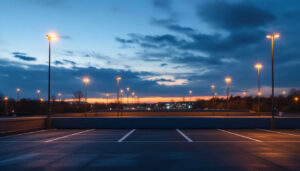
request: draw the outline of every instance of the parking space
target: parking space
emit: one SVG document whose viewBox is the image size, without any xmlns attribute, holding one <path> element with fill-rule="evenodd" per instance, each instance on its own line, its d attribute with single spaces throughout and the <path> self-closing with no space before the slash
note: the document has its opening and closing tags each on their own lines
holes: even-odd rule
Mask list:
<svg viewBox="0 0 300 171">
<path fill-rule="evenodd" d="M 287 170 L 298 170 L 300 167 L 300 130 L 264 130 L 198 129 L 89 129 L 85 130 L 45 130 L 4 137 L 0 137 L 0 167 L 4 169 L 24 170 L 28 169 L 45 170 L 45 168 L 52 170 L 67 169 L 72 170 L 107 169 L 118 170 L 122 169 L 131 170 L 199 170 L 203 169 L 212 170 Z"/>
</svg>

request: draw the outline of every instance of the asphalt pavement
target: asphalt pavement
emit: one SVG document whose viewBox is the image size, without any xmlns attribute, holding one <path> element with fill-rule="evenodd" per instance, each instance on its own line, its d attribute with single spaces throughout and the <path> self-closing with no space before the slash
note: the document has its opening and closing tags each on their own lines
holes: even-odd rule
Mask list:
<svg viewBox="0 0 300 171">
<path fill-rule="evenodd" d="M 226 170 L 300 170 L 300 130 L 294 129 L 288 130 L 240 129 L 139 129 L 87 129 L 83 130 L 65 129 L 50 129 L 2 137 L 0 137 L 0 170 L 114 170 Z"/>
</svg>

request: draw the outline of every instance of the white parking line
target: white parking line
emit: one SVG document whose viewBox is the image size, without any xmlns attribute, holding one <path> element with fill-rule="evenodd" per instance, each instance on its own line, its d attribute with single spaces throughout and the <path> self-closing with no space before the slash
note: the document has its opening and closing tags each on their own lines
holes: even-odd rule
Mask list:
<svg viewBox="0 0 300 171">
<path fill-rule="evenodd" d="M 289 133 L 287 133 L 276 131 L 269 130 L 263 129 L 257 129 L 260 130 L 268 132 L 281 134 L 295 136 L 300 137 L 300 135 L 293 134 Z"/>
<path fill-rule="evenodd" d="M 175 130 L 180 133 L 188 142 L 193 142 L 193 140 L 191 139 L 186 135 L 178 129 Z"/>
<path fill-rule="evenodd" d="M 132 129 L 131 131 L 126 134 L 121 138 L 117 141 L 119 142 L 123 142 L 127 137 L 133 133 L 136 129 Z"/>
<path fill-rule="evenodd" d="M 22 135 L 26 135 L 40 132 L 49 131 L 47 130 L 40 130 L 36 131 L 28 132 L 16 134 L 13 135 L 3 136 L 3 138 L 8 137 L 12 137 Z"/>
<path fill-rule="evenodd" d="M 262 142 L 263 141 L 259 140 L 249 137 L 239 134 L 228 131 L 221 129 L 216 129 L 227 133 L 234 135 L 245 138 L 251 140 L 258 142 Z"/>
<path fill-rule="evenodd" d="M 95 129 L 91 129 L 87 130 L 75 133 L 63 136 L 48 140 L 44 141 L 46 143 L 53 142 L 53 141 L 65 138 L 76 135 L 87 132 L 94 130 Z"/>
</svg>

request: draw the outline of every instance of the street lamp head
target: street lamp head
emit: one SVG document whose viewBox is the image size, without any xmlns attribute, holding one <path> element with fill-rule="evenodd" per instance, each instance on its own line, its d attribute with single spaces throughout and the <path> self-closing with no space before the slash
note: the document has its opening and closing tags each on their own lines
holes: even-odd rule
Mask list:
<svg viewBox="0 0 300 171">
<path fill-rule="evenodd" d="M 294 101 L 298 102 L 299 98 L 298 97 L 294 97 Z"/>
<path fill-rule="evenodd" d="M 228 85 L 231 81 L 231 78 L 230 77 L 226 77 L 225 80 L 225 81 Z"/>
<path fill-rule="evenodd" d="M 242 92 L 242 95 L 245 96 L 248 94 L 246 92 Z"/>
<path fill-rule="evenodd" d="M 20 88 L 17 88 L 16 91 L 19 92 L 20 92 Z"/>
<path fill-rule="evenodd" d="M 8 101 L 8 97 L 4 97 L 4 101 Z"/>
<path fill-rule="evenodd" d="M 61 96 L 63 95 L 60 93 L 58 93 L 59 98 Z"/>
<path fill-rule="evenodd" d="M 264 66 L 260 63 L 257 63 L 255 66 L 256 69 L 259 70 Z"/>
<path fill-rule="evenodd" d="M 130 90 L 130 88 L 128 87 L 126 89 L 128 93 Z"/>
<path fill-rule="evenodd" d="M 121 89 L 120 91 L 121 95 L 123 93 L 123 89 Z"/>
<path fill-rule="evenodd" d="M 275 34 L 265 36 L 267 37 L 265 38 L 271 39 L 275 39 L 280 37 L 280 34 L 279 33 L 275 33 Z"/>
<path fill-rule="evenodd" d="M 132 92 L 132 96 L 135 96 L 135 92 Z"/>
<path fill-rule="evenodd" d="M 44 99 L 42 98 L 40 98 L 40 102 L 44 102 Z"/>
<path fill-rule="evenodd" d="M 260 96 L 263 94 L 260 92 L 258 92 L 257 95 Z"/>
<path fill-rule="evenodd" d="M 116 78 L 117 81 L 121 80 L 121 78 L 122 77 L 118 76 Z"/>
<path fill-rule="evenodd" d="M 91 81 L 90 80 L 88 77 L 84 77 L 83 80 L 84 83 L 87 84 Z"/>
<path fill-rule="evenodd" d="M 106 93 L 106 97 L 109 97 L 110 96 L 109 93 Z"/>
<path fill-rule="evenodd" d="M 189 90 L 189 94 L 191 95 L 192 94 L 192 90 Z"/>
<path fill-rule="evenodd" d="M 50 33 L 46 35 L 46 38 L 49 40 L 54 40 L 58 38 L 57 34 L 53 33 Z"/>
<path fill-rule="evenodd" d="M 282 91 L 282 95 L 286 95 L 286 91 Z"/>
<path fill-rule="evenodd" d="M 39 88 L 36 92 L 39 94 L 40 92 Z"/>
<path fill-rule="evenodd" d="M 213 83 L 211 86 L 212 89 L 215 89 L 215 85 Z"/>
</svg>

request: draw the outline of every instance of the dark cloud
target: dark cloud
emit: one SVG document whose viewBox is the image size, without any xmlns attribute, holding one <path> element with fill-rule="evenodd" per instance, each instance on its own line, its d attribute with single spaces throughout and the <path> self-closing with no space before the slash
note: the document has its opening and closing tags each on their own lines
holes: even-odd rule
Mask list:
<svg viewBox="0 0 300 171">
<path fill-rule="evenodd" d="M 64 59 L 63 60 L 64 62 L 72 65 L 76 65 L 76 62 L 70 60 Z"/>
<path fill-rule="evenodd" d="M 160 64 L 161 67 L 163 67 L 167 66 L 167 63 L 164 63 Z"/>
<path fill-rule="evenodd" d="M 184 27 L 174 23 L 177 21 L 175 20 L 171 18 L 172 19 L 165 19 L 161 20 L 157 19 L 153 19 L 152 18 L 151 23 L 158 26 L 162 26 L 166 28 L 175 32 L 186 34 L 195 34 L 196 32 L 195 30 L 189 27 Z"/>
<path fill-rule="evenodd" d="M 36 61 L 36 58 L 34 57 L 27 56 L 27 54 L 26 53 L 18 52 L 12 52 L 13 56 L 16 58 L 26 61 Z"/>
<path fill-rule="evenodd" d="M 228 30 L 237 30 L 247 28 L 255 28 L 262 27 L 276 19 L 276 17 L 272 14 L 266 10 L 260 8 L 250 3 L 246 2 L 239 2 L 231 3 L 224 1 L 213 1 L 215 2 L 210 2 L 200 5 L 197 10 L 197 15 L 199 18 L 216 27 Z"/>
<path fill-rule="evenodd" d="M 63 65 L 64 63 L 60 61 L 57 60 L 53 63 L 56 65 Z"/>
</svg>

